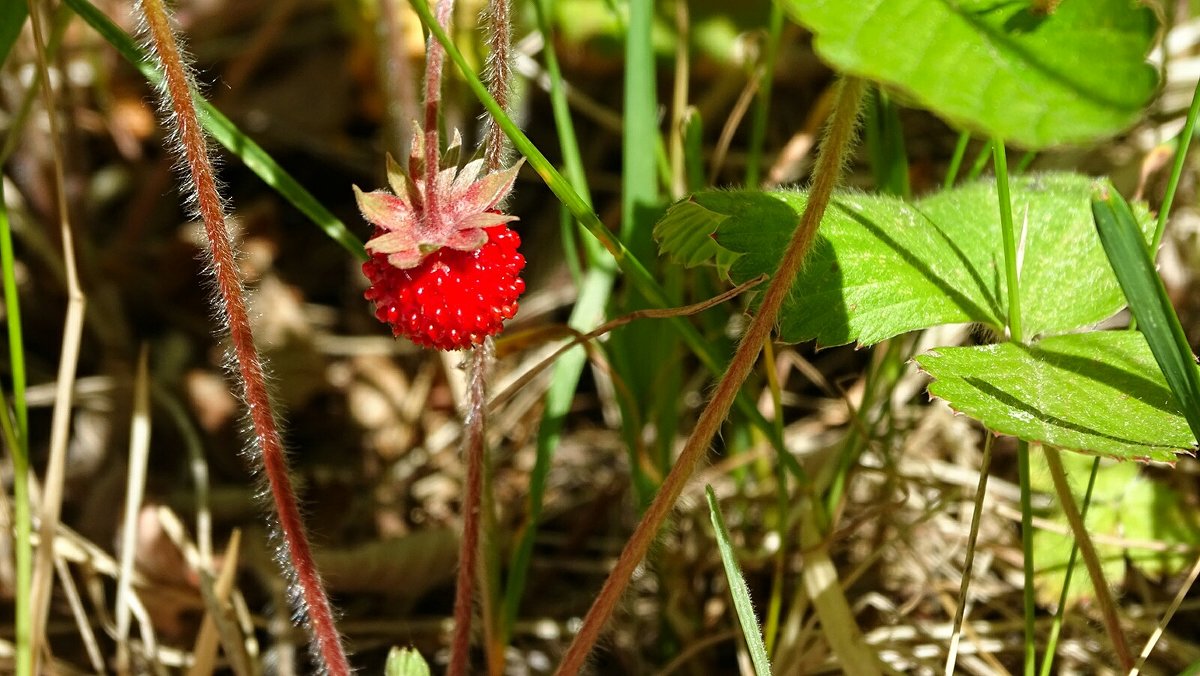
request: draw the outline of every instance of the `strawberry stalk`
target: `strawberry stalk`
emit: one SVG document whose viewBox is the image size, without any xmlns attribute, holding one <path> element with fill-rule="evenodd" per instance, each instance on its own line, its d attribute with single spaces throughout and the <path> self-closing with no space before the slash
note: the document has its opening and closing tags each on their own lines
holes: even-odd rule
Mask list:
<svg viewBox="0 0 1200 676">
<path fill-rule="evenodd" d="M 234 247 L 226 226 L 225 204 L 218 191 L 208 143 L 199 122 L 193 100 L 193 85 L 162 0 L 142 0 L 142 11 L 153 50 L 164 75 L 160 90 L 164 117 L 173 128 L 173 144 L 183 160 L 184 185 L 205 228 L 210 247 L 212 273 L 216 283 L 215 309 L 225 321 L 232 347 L 231 371 L 239 382 L 255 434 L 246 454 L 262 468 L 274 503 L 281 543 L 277 560 L 290 579 L 293 601 L 310 634 L 310 649 L 322 673 L 347 676 L 352 672 L 333 618 L 333 612 L 316 567 L 290 479 L 279 427 L 267 389 L 265 368 L 253 339 Z"/>
</svg>

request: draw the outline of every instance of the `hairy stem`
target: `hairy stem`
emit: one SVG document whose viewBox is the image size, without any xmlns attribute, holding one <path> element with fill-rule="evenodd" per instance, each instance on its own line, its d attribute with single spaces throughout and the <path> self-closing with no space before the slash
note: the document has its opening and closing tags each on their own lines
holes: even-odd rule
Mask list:
<svg viewBox="0 0 1200 676">
<path fill-rule="evenodd" d="M 779 310 L 815 238 L 818 226 L 839 180 L 843 163 L 856 131 L 864 85 L 857 78 L 845 78 L 840 84 L 837 102 L 825 141 L 822 145 L 807 206 L 765 294 L 759 310 L 745 332 L 733 357 L 681 453 L 624 549 L 584 620 L 579 633 L 567 651 L 557 673 L 563 675 L 577 674 L 615 608 L 635 569 L 641 562 L 690 477 L 696 464 L 708 448 L 728 413 L 741 386 L 754 364 L 776 321 Z"/>
<path fill-rule="evenodd" d="M 488 38 L 489 55 L 486 76 L 488 90 L 501 108 L 507 112 L 511 106 L 511 88 L 512 70 L 510 0 L 489 0 L 484 17 Z M 510 164 L 511 144 L 494 117 L 489 115 L 485 121 L 484 159 L 487 171 L 496 171 Z"/>
<path fill-rule="evenodd" d="M 227 230 L 224 204 L 218 192 L 208 142 L 201 129 L 193 101 L 192 84 L 162 0 L 143 0 L 142 9 L 152 46 L 164 72 L 161 95 L 174 127 L 175 141 L 186 170 L 185 190 L 189 181 L 197 212 L 202 219 L 210 246 L 212 272 L 219 292 L 214 304 L 227 323 L 234 361 L 232 370 L 237 376 L 254 430 L 254 440 L 250 448 L 268 482 L 282 538 L 281 564 L 292 579 L 292 594 L 298 610 L 304 615 L 312 641 L 311 650 L 323 673 L 346 676 L 351 672 L 333 617 L 333 613 L 314 562 L 289 475 L 281 436 L 267 388 L 265 369 L 254 342 L 233 244 Z"/>
<path fill-rule="evenodd" d="M 422 212 L 426 218 L 435 218 L 438 211 L 436 183 L 440 160 L 439 124 L 438 119 L 440 106 L 441 84 L 445 52 L 441 44 L 431 35 L 426 46 L 424 142 L 424 182 L 425 188 L 423 195 L 425 202 Z M 453 14 L 454 0 L 439 0 L 437 4 L 437 22 L 445 31 Z"/>
<path fill-rule="evenodd" d="M 483 344 L 472 350 L 467 360 L 468 381 L 467 408 L 464 417 L 467 472 L 463 503 L 463 534 L 461 539 L 454 608 L 454 630 L 447 676 L 462 676 L 468 672 L 474 584 L 478 565 L 480 546 L 480 523 L 485 455 L 485 444 L 487 397 L 487 375 L 494 351 L 493 342 L 489 337 Z"/>
</svg>

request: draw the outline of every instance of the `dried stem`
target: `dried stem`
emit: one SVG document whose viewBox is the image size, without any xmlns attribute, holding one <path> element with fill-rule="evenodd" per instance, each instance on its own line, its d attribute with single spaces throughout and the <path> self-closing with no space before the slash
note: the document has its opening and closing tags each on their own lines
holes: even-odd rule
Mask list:
<svg viewBox="0 0 1200 676">
<path fill-rule="evenodd" d="M 47 45 L 42 29 L 41 5 L 34 0 L 29 1 L 29 10 L 37 56 L 37 67 L 43 104 L 46 111 L 53 148 L 56 206 L 62 249 L 68 302 L 66 310 L 61 351 L 56 378 L 55 400 L 51 423 L 50 455 L 45 474 L 40 508 L 39 541 L 35 562 L 28 561 L 25 547 L 17 553 L 18 580 L 26 581 L 31 588 L 17 588 L 17 674 L 40 673 L 38 661 L 43 653 L 53 577 L 54 543 L 60 522 L 73 394 L 87 299 L 79 282 L 66 191 L 63 138 L 59 128 L 55 92 L 51 85 L 47 60 Z M 23 399 L 23 384 L 17 385 L 19 378 L 14 375 L 14 401 L 17 405 L 17 429 L 22 438 L 13 447 L 15 480 L 26 483 L 13 489 L 20 536 L 28 546 L 29 499 L 28 444 Z"/>
<path fill-rule="evenodd" d="M 557 673 L 564 676 L 578 673 L 625 590 L 634 571 L 641 562 L 691 476 L 696 464 L 708 448 L 728 413 L 742 384 L 757 360 L 758 354 L 776 322 L 778 312 L 816 235 L 817 228 L 840 178 L 843 162 L 856 131 L 864 85 L 857 78 L 844 78 L 840 84 L 837 102 L 825 141 L 822 145 L 807 206 L 763 298 L 760 308 L 744 334 L 732 359 L 680 455 L 665 479 L 658 493 L 627 543 L 584 620 L 579 633 L 567 651 Z"/>
<path fill-rule="evenodd" d="M 1070 525 L 1092 582 L 1094 593 L 1108 634 L 1123 672 L 1127 673 L 1134 667 L 1134 659 L 1126 641 L 1117 610 L 1095 547 L 1089 535 L 1068 483 L 1059 451 L 1046 445 L 1043 450 L 1061 507 Z"/>
<path fill-rule="evenodd" d="M 470 628 L 473 611 L 472 601 L 480 549 L 480 524 L 485 456 L 486 411 L 488 370 L 494 354 L 494 342 L 489 338 L 469 353 L 466 363 L 468 378 L 467 409 L 464 416 L 465 432 L 465 451 L 467 468 L 466 483 L 463 501 L 463 534 L 461 539 L 454 608 L 454 630 L 448 676 L 461 676 L 467 673 L 469 664 Z"/>
<path fill-rule="evenodd" d="M 160 92 L 185 175 L 184 184 L 205 227 L 211 250 L 211 268 L 218 294 L 214 301 L 218 313 L 227 323 L 233 355 L 231 370 L 239 380 L 254 432 L 249 454 L 260 463 L 273 499 L 282 540 L 280 564 L 291 578 L 292 597 L 298 612 L 304 616 L 311 636 L 311 650 L 323 673 L 346 676 L 351 672 L 333 617 L 333 613 L 315 565 L 290 480 L 281 436 L 267 389 L 265 369 L 254 342 L 233 244 L 227 230 L 224 204 L 218 192 L 209 146 L 200 126 L 192 97 L 192 82 L 161 0 L 142 0 L 142 10 L 152 47 L 164 74 Z"/>
</svg>

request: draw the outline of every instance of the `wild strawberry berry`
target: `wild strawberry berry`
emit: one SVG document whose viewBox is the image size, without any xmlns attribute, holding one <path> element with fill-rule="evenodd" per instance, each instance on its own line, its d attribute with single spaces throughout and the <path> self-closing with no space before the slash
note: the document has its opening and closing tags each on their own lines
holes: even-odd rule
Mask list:
<svg viewBox="0 0 1200 676">
<path fill-rule="evenodd" d="M 375 253 L 363 266 L 363 272 L 372 283 L 364 296 L 376 305 L 376 318 L 390 326 L 395 336 L 403 336 L 420 345 L 443 350 L 468 349 L 500 331 L 504 321 L 514 316 L 525 285 L 519 275 L 526 262 L 518 250 L 520 237 L 504 224 L 485 229 L 488 241 L 473 252 L 442 248 L 427 256 L 415 267 L 403 270 L 388 263 L 386 255 Z"/>
<path fill-rule="evenodd" d="M 520 164 L 482 176 L 483 160 L 472 161 L 459 170 L 456 165 L 437 171 L 426 186 L 420 129 L 415 130 L 407 172 L 388 157 L 388 177 L 391 190 L 364 193 L 355 186 L 356 199 L 364 218 L 376 227 L 365 247 L 371 259 L 362 267 L 371 284 L 364 296 L 375 304 L 377 319 L 390 325 L 395 336 L 405 336 L 419 345 L 445 350 L 466 349 L 501 331 L 504 321 L 513 317 L 525 283 L 518 277 L 526 262 L 517 250 L 521 239 L 505 224 L 518 219 L 496 209 L 512 189 Z M 457 157 L 461 139 L 456 133 L 446 155 Z"/>
</svg>

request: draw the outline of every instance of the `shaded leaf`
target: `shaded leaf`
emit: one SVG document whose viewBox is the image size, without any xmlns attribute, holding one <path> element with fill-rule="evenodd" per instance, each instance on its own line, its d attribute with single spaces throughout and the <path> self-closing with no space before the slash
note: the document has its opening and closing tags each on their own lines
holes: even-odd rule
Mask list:
<svg viewBox="0 0 1200 676">
<path fill-rule="evenodd" d="M 1110 462 L 1100 466 L 1086 522 L 1089 533 L 1093 536 L 1106 578 L 1110 584 L 1121 584 L 1129 571 L 1127 563 L 1135 566 L 1144 574 L 1156 579 L 1181 571 L 1193 560 L 1187 549 L 1200 543 L 1200 524 L 1179 494 L 1162 484 L 1142 475 L 1138 464 Z M 1046 517 L 1061 525 L 1063 532 L 1038 528 L 1034 534 L 1034 549 L 1039 571 L 1035 579 L 1042 604 L 1051 605 L 1058 601 L 1073 540 L 1065 517 L 1056 509 Z M 1064 454 L 1062 458 L 1076 501 L 1082 501 L 1092 460 L 1082 455 Z M 1068 603 L 1092 597 L 1092 589 L 1086 568 L 1079 566 L 1072 580 Z M 1041 455 L 1034 455 L 1031 486 L 1034 490 L 1050 493 L 1054 490 Z M 1123 541 L 1124 545 L 1105 541 L 1106 537 Z"/>
<path fill-rule="evenodd" d="M 1076 334 L 1048 338 L 1032 346 L 1008 343 L 972 347 L 938 348 L 916 357 L 917 364 L 936 380 L 929 387 L 930 393 L 947 401 L 952 408 L 981 421 L 989 429 L 1030 441 L 1117 458 L 1173 462 L 1177 453 L 1196 449 L 1195 441 L 1142 336 L 1136 332 L 1114 331 Z"/>
</svg>

